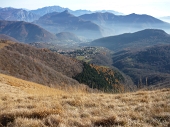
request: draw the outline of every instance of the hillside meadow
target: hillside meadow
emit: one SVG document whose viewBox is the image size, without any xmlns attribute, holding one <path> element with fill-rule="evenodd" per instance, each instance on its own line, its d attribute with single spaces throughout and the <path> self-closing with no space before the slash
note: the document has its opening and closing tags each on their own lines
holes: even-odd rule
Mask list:
<svg viewBox="0 0 170 127">
<path fill-rule="evenodd" d="M 83 127 L 118 127 L 122 126 L 127 127 L 165 127 L 170 126 L 170 89 L 164 89 L 152 91 L 141 91 L 130 93 L 117 94 L 95 93 L 87 93 L 83 87 L 65 88 L 65 90 L 55 89 L 45 86 L 31 82 L 26 81 L 2 74 L 0 74 L 0 126 L 17 127 Z"/>
</svg>

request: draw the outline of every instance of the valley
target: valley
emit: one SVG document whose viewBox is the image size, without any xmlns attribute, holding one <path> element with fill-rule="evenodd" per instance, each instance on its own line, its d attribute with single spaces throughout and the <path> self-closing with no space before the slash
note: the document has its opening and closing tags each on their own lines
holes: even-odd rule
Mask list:
<svg viewBox="0 0 170 127">
<path fill-rule="evenodd" d="M 0 8 L 0 127 L 169 127 L 170 125 L 170 23 L 160 19 L 167 19 L 170 17 L 158 18 L 148 14 L 141 14 L 133 13 L 125 14 L 121 12 L 108 9 L 106 10 L 90 10 L 80 9 L 74 10 L 67 7 L 55 6 L 47 6 L 35 9 L 29 9 L 8 7 Z"/>
</svg>

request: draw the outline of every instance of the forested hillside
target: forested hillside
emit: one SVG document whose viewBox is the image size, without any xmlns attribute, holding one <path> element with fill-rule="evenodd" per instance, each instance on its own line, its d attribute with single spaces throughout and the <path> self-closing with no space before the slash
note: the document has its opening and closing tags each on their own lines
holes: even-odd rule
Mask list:
<svg viewBox="0 0 170 127">
<path fill-rule="evenodd" d="M 73 77 L 81 83 L 87 84 L 90 88 L 97 89 L 101 90 L 101 91 L 114 93 L 117 92 L 122 92 L 129 91 L 131 89 L 135 89 L 135 87 L 133 88 L 129 86 L 123 85 L 123 84 L 125 80 L 121 73 L 115 70 L 113 70 L 107 67 L 98 66 L 93 64 L 88 64 L 84 62 L 83 72 Z"/>
<path fill-rule="evenodd" d="M 137 85 L 151 85 L 158 84 L 163 87 L 165 85 L 167 86 L 165 87 L 170 87 L 169 82 L 170 82 L 169 77 L 170 79 L 170 45 L 159 45 L 161 46 L 156 46 L 139 51 L 131 52 L 133 51 L 124 51 L 116 53 L 113 56 L 113 65 L 118 68 L 122 71 L 130 76 Z"/>
<path fill-rule="evenodd" d="M 126 88 L 121 85 L 125 82 L 123 82 L 123 76 L 118 72 L 114 72 L 114 75 L 109 73 L 106 73 L 102 71 L 98 71 L 98 66 L 93 67 L 87 64 L 73 58 L 67 57 L 51 51 L 47 49 L 38 49 L 34 47 L 25 44 L 10 42 L 12 41 L 1 40 L 0 43 L 0 73 L 2 73 L 10 75 L 26 80 L 46 85 L 52 87 L 61 87 L 69 85 L 80 85 L 77 81 L 73 79 L 73 77 L 79 81 L 80 83 L 84 83 L 88 86 L 95 89 L 107 91 L 118 92 L 123 92 L 126 90 L 130 90 L 128 85 Z M 85 78 L 81 76 L 82 74 L 85 75 Z M 94 83 L 94 87 L 90 86 Z M 88 82 L 87 78 L 91 80 Z M 112 71 L 109 68 L 108 71 Z M 109 78 L 109 81 L 107 81 L 107 78 Z M 118 87 L 123 87 L 124 89 L 120 88 Z M 118 89 L 123 89 L 121 90 Z"/>
<path fill-rule="evenodd" d="M 59 53 L 54 53 L 46 49 L 38 49 L 31 46 L 19 43 L 15 43 L 6 41 L 6 42 L 1 41 L 0 46 L 1 44 L 0 55 L 0 72 L 14 76 L 27 80 L 39 83 L 46 85 L 50 85 L 50 84 L 55 86 L 57 85 L 68 84 L 78 84 L 78 82 L 72 79 L 72 76 L 76 75 L 82 71 L 82 67 L 81 63 L 71 59 L 58 54 Z"/>
</svg>

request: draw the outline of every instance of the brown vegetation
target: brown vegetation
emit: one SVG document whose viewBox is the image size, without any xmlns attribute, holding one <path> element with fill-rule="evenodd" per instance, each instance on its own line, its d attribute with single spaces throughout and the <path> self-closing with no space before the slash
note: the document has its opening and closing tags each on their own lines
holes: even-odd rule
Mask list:
<svg viewBox="0 0 170 127">
<path fill-rule="evenodd" d="M 146 126 L 149 127 L 168 127 L 170 120 L 170 89 L 164 89 L 153 91 L 140 91 L 131 93 L 121 94 L 88 93 L 81 89 L 81 87 L 73 89 L 65 89 L 65 91 L 55 89 L 34 83 L 1 74 L 0 75 L 0 126 L 25 127 L 35 126 L 42 127 L 48 127 L 46 126 L 55 127 L 73 127 L 71 126 L 80 127 L 121 127 L 119 126 L 132 127 Z"/>
<path fill-rule="evenodd" d="M 35 82 L 55 87 L 57 85 L 67 85 L 65 84 L 74 85 L 79 83 L 76 81 L 71 78 L 82 71 L 82 65 L 81 63 L 77 61 L 50 51 L 46 49 L 39 49 L 26 45 L 18 43 L 11 43 L 8 41 L 5 42 L 1 41 L 0 44 L 0 72 L 6 74 L 21 78 L 26 80 Z"/>
<path fill-rule="evenodd" d="M 113 65 L 119 69 L 126 74 L 130 76 L 136 85 L 138 85 L 139 88 L 146 86 L 147 87 L 148 86 L 160 88 L 170 88 L 170 67 L 169 69 L 170 62 L 170 58 L 169 60 L 170 54 L 170 45 L 168 44 L 166 45 L 159 45 L 151 47 L 141 50 L 137 51 L 133 51 L 129 50 L 119 52 L 114 54 L 113 57 Z"/>
</svg>

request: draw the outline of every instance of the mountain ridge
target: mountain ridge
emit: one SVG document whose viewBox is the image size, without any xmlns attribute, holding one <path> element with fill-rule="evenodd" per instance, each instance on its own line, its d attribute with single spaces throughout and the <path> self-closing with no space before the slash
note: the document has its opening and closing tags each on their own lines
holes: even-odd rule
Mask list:
<svg viewBox="0 0 170 127">
<path fill-rule="evenodd" d="M 4 34 L 0 34 L 0 40 L 7 40 L 15 42 L 20 42 L 14 38 Z"/>
<path fill-rule="evenodd" d="M 111 50 L 115 51 L 119 51 L 125 49 L 137 49 L 142 48 L 159 44 L 170 43 L 170 35 L 165 32 L 165 31 L 157 29 L 146 29 L 137 32 L 131 33 L 127 33 L 115 36 L 112 36 L 101 38 L 93 41 L 88 45 L 93 46 L 100 46 L 105 47 Z"/>
<path fill-rule="evenodd" d="M 45 42 L 54 41 L 57 39 L 56 36 L 50 33 L 44 29 L 34 24 L 22 21 L 8 21 L 0 20 L 0 26 L 1 26 L 0 30 L 0 34 L 5 34 L 14 38 L 21 42 L 29 43 L 34 42 L 43 42 L 41 41 Z M 16 30 L 17 28 L 17 32 Z"/>
<path fill-rule="evenodd" d="M 110 12 L 116 14 L 123 14 L 121 13 L 116 11 L 110 10 L 99 10 L 95 11 L 85 10 L 78 9 L 80 10 L 71 10 L 71 9 L 58 6 L 47 6 L 49 7 L 45 7 L 34 10 L 31 10 L 31 12 L 32 12 L 41 16 L 42 16 L 48 13 L 57 12 L 62 12 L 66 10 L 70 11 L 68 12 L 76 16 L 79 16 L 85 14 L 89 14 L 95 12 Z"/>
<path fill-rule="evenodd" d="M 107 37 L 110 34 L 108 33 L 113 33 L 110 35 L 116 35 L 124 33 L 135 32 L 144 29 L 162 29 L 168 31 L 169 31 L 170 25 L 170 24 L 160 20 L 152 16 L 144 14 L 141 15 L 133 13 L 128 15 L 115 15 L 111 13 L 106 12 L 104 13 L 97 13 L 87 14 L 79 16 L 81 18 L 85 20 L 88 20 L 93 22 L 105 28 L 105 33 Z"/>
<path fill-rule="evenodd" d="M 170 87 L 169 83 L 170 83 L 169 77 L 170 77 L 169 73 L 170 73 L 169 67 L 170 63 L 169 58 L 170 44 L 161 44 L 163 45 L 159 45 L 151 47 L 150 47 L 137 51 L 125 50 L 127 51 L 121 51 L 113 54 L 113 65 L 122 71 L 126 74 L 130 76 L 136 85 L 157 85 L 157 87 L 159 86 L 160 88 L 164 86 L 169 87 Z"/>
<path fill-rule="evenodd" d="M 28 45 L 19 43 L 13 43 L 6 41 L 8 42 L 1 42 L 0 44 L 6 43 L 6 46 L 1 48 L 0 51 L 0 72 L 6 74 L 10 75 L 26 80 L 31 81 L 45 85 L 49 86 L 47 85 L 53 84 L 55 88 L 57 86 L 55 85 L 60 85 L 64 84 L 73 85 L 80 84 L 75 80 L 71 78 L 77 73 L 81 73 L 81 63 L 79 63 L 71 59 L 50 51 L 46 49 L 38 49 Z M 68 62 L 63 62 L 66 61 Z M 62 67 L 61 65 L 62 62 Z"/>
<path fill-rule="evenodd" d="M 65 31 L 73 33 L 77 35 L 82 36 L 89 38 L 97 38 L 102 36 L 102 29 L 96 24 L 90 21 L 86 21 L 79 18 L 71 14 L 66 10 L 67 11 L 60 12 L 62 13 L 55 12 L 47 14 L 39 18 L 40 19 L 34 22 L 34 23 L 41 26 L 42 27 L 53 33 L 65 32 Z"/>
<path fill-rule="evenodd" d="M 9 8 L 1 8 L 0 10 L 0 14 L 2 19 L 0 20 L 4 19 L 2 20 L 15 21 L 22 21 L 31 22 L 38 19 L 40 16 L 30 12 L 31 11 L 27 11 L 23 9 Z"/>
</svg>

